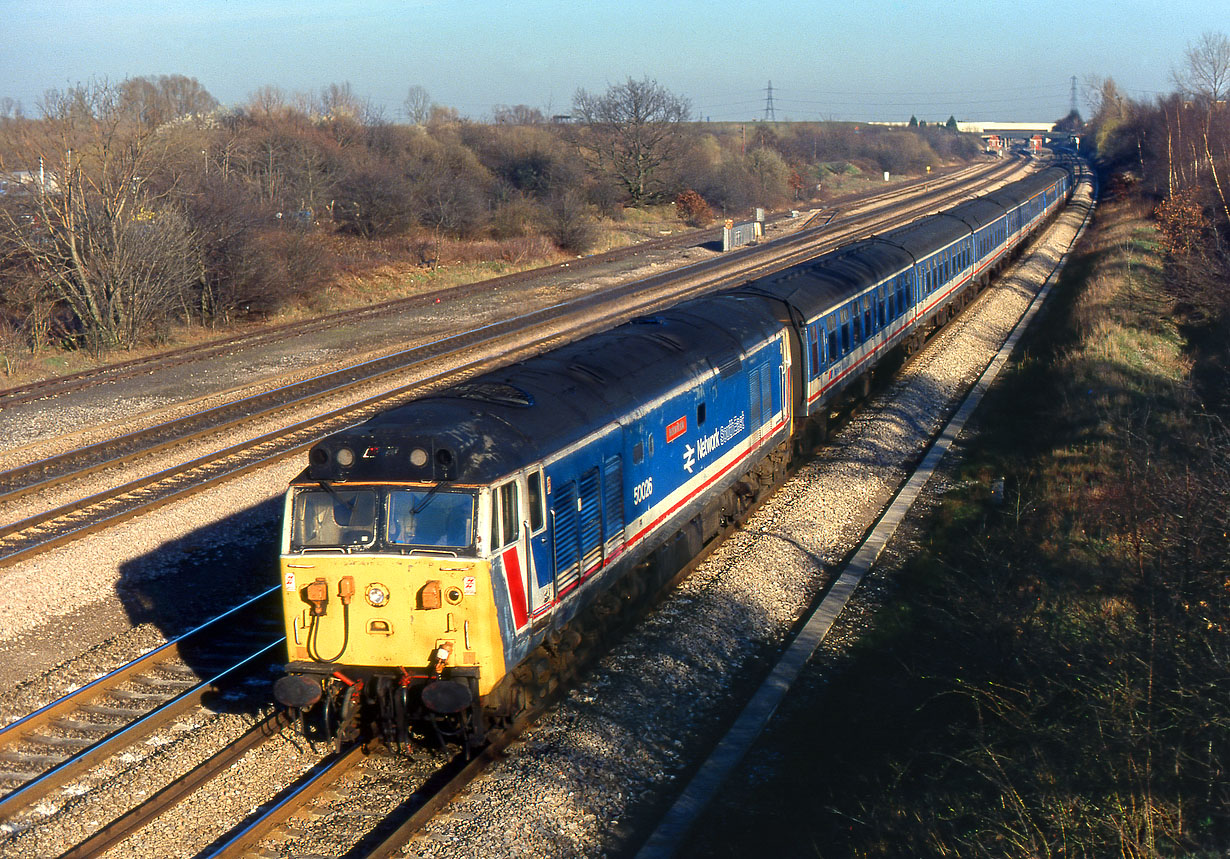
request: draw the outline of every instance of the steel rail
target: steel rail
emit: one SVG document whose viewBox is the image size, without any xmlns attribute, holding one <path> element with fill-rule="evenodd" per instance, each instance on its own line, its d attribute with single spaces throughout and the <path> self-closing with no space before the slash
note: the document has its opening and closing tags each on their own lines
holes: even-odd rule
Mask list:
<svg viewBox="0 0 1230 859">
<path fill-rule="evenodd" d="M 88 859 L 99 855 L 111 847 L 123 841 L 228 769 L 250 751 L 270 739 L 291 723 L 283 712 L 277 712 L 267 717 L 217 753 L 137 806 L 131 809 L 61 855 L 60 859 Z"/>
<path fill-rule="evenodd" d="M 227 859 L 249 855 L 248 851 L 267 835 L 358 764 L 367 753 L 363 744 L 354 744 L 345 751 L 334 755 L 318 765 L 289 789 L 275 799 L 273 805 L 265 808 L 253 819 L 242 826 L 239 831 L 211 845 L 209 852 L 198 854 L 198 859 Z"/>
</svg>

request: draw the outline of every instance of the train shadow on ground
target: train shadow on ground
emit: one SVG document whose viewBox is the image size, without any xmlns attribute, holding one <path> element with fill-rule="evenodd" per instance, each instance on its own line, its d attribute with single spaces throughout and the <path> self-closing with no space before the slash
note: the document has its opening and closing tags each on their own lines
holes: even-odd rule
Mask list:
<svg viewBox="0 0 1230 859">
<path fill-rule="evenodd" d="M 116 592 L 133 626 L 150 624 L 171 640 L 276 585 L 281 499 L 272 499 L 235 514 L 203 525 L 186 534 L 163 543 L 156 551 L 122 564 Z M 182 659 L 202 680 L 215 676 L 245 649 L 254 653 L 258 646 L 281 637 L 280 620 L 265 627 L 262 617 L 254 621 L 250 616 L 223 625 L 222 637 L 210 636 L 196 644 L 180 646 Z M 269 704 L 274 675 L 257 670 L 257 674 L 222 684 L 204 700 L 205 705 L 214 711 L 253 712 Z M 272 661 L 280 667 L 285 655 L 276 651 Z"/>
</svg>

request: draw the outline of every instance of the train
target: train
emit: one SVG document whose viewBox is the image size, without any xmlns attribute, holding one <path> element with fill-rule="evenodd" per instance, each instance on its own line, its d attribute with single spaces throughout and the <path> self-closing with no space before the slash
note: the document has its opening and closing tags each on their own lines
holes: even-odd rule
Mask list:
<svg viewBox="0 0 1230 859">
<path fill-rule="evenodd" d="M 719 293 L 697 298 L 400 405 L 317 442 L 285 494 L 280 569 L 288 662 L 273 689 L 276 701 L 298 717 L 304 733 L 340 743 L 370 733 L 399 748 L 458 742 L 471 750 L 543 697 L 572 659 L 592 645 L 602 618 L 626 602 L 652 594 L 782 479 L 792 459 L 822 443 L 834 408 L 867 392 L 873 370 L 891 354 L 908 353 L 971 300 L 988 279 L 1072 194 L 1072 171 L 1054 165 L 976 199 Z"/>
</svg>

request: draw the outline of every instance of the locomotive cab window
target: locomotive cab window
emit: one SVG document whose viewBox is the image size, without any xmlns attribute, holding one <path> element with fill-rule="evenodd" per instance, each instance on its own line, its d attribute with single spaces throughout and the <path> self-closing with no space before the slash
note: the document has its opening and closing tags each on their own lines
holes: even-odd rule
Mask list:
<svg viewBox="0 0 1230 859">
<path fill-rule="evenodd" d="M 442 547 L 454 549 L 470 549 L 474 541 L 475 496 L 470 493 L 434 490 L 430 488 L 408 489 L 394 488 L 387 493 L 385 539 L 392 547 Z"/>
<path fill-rule="evenodd" d="M 375 539 L 376 493 L 371 490 L 347 490 L 330 488 L 311 489 L 297 492 L 294 499 L 294 519 L 292 533 L 292 549 L 355 547 L 370 545 Z"/>
</svg>

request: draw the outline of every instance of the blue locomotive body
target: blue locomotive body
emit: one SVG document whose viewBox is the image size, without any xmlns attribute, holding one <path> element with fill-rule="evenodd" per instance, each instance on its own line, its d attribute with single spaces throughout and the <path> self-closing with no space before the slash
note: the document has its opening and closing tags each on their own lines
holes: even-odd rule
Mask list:
<svg viewBox="0 0 1230 859">
<path fill-rule="evenodd" d="M 516 664 L 548 634 L 569 622 L 581 608 L 678 534 L 686 533 L 693 552 L 717 529 L 702 525 L 707 510 L 721 511 L 721 498 L 770 450 L 788 439 L 788 355 L 782 330 L 760 308 L 748 308 L 732 319 L 721 305 L 701 301 L 664 311 L 484 378 L 529 393 L 541 425 L 519 475 L 505 474 L 493 479 L 490 538 L 479 550 L 490 556 L 507 664 Z M 531 506 L 519 524 L 510 519 L 522 480 Z"/>
</svg>

